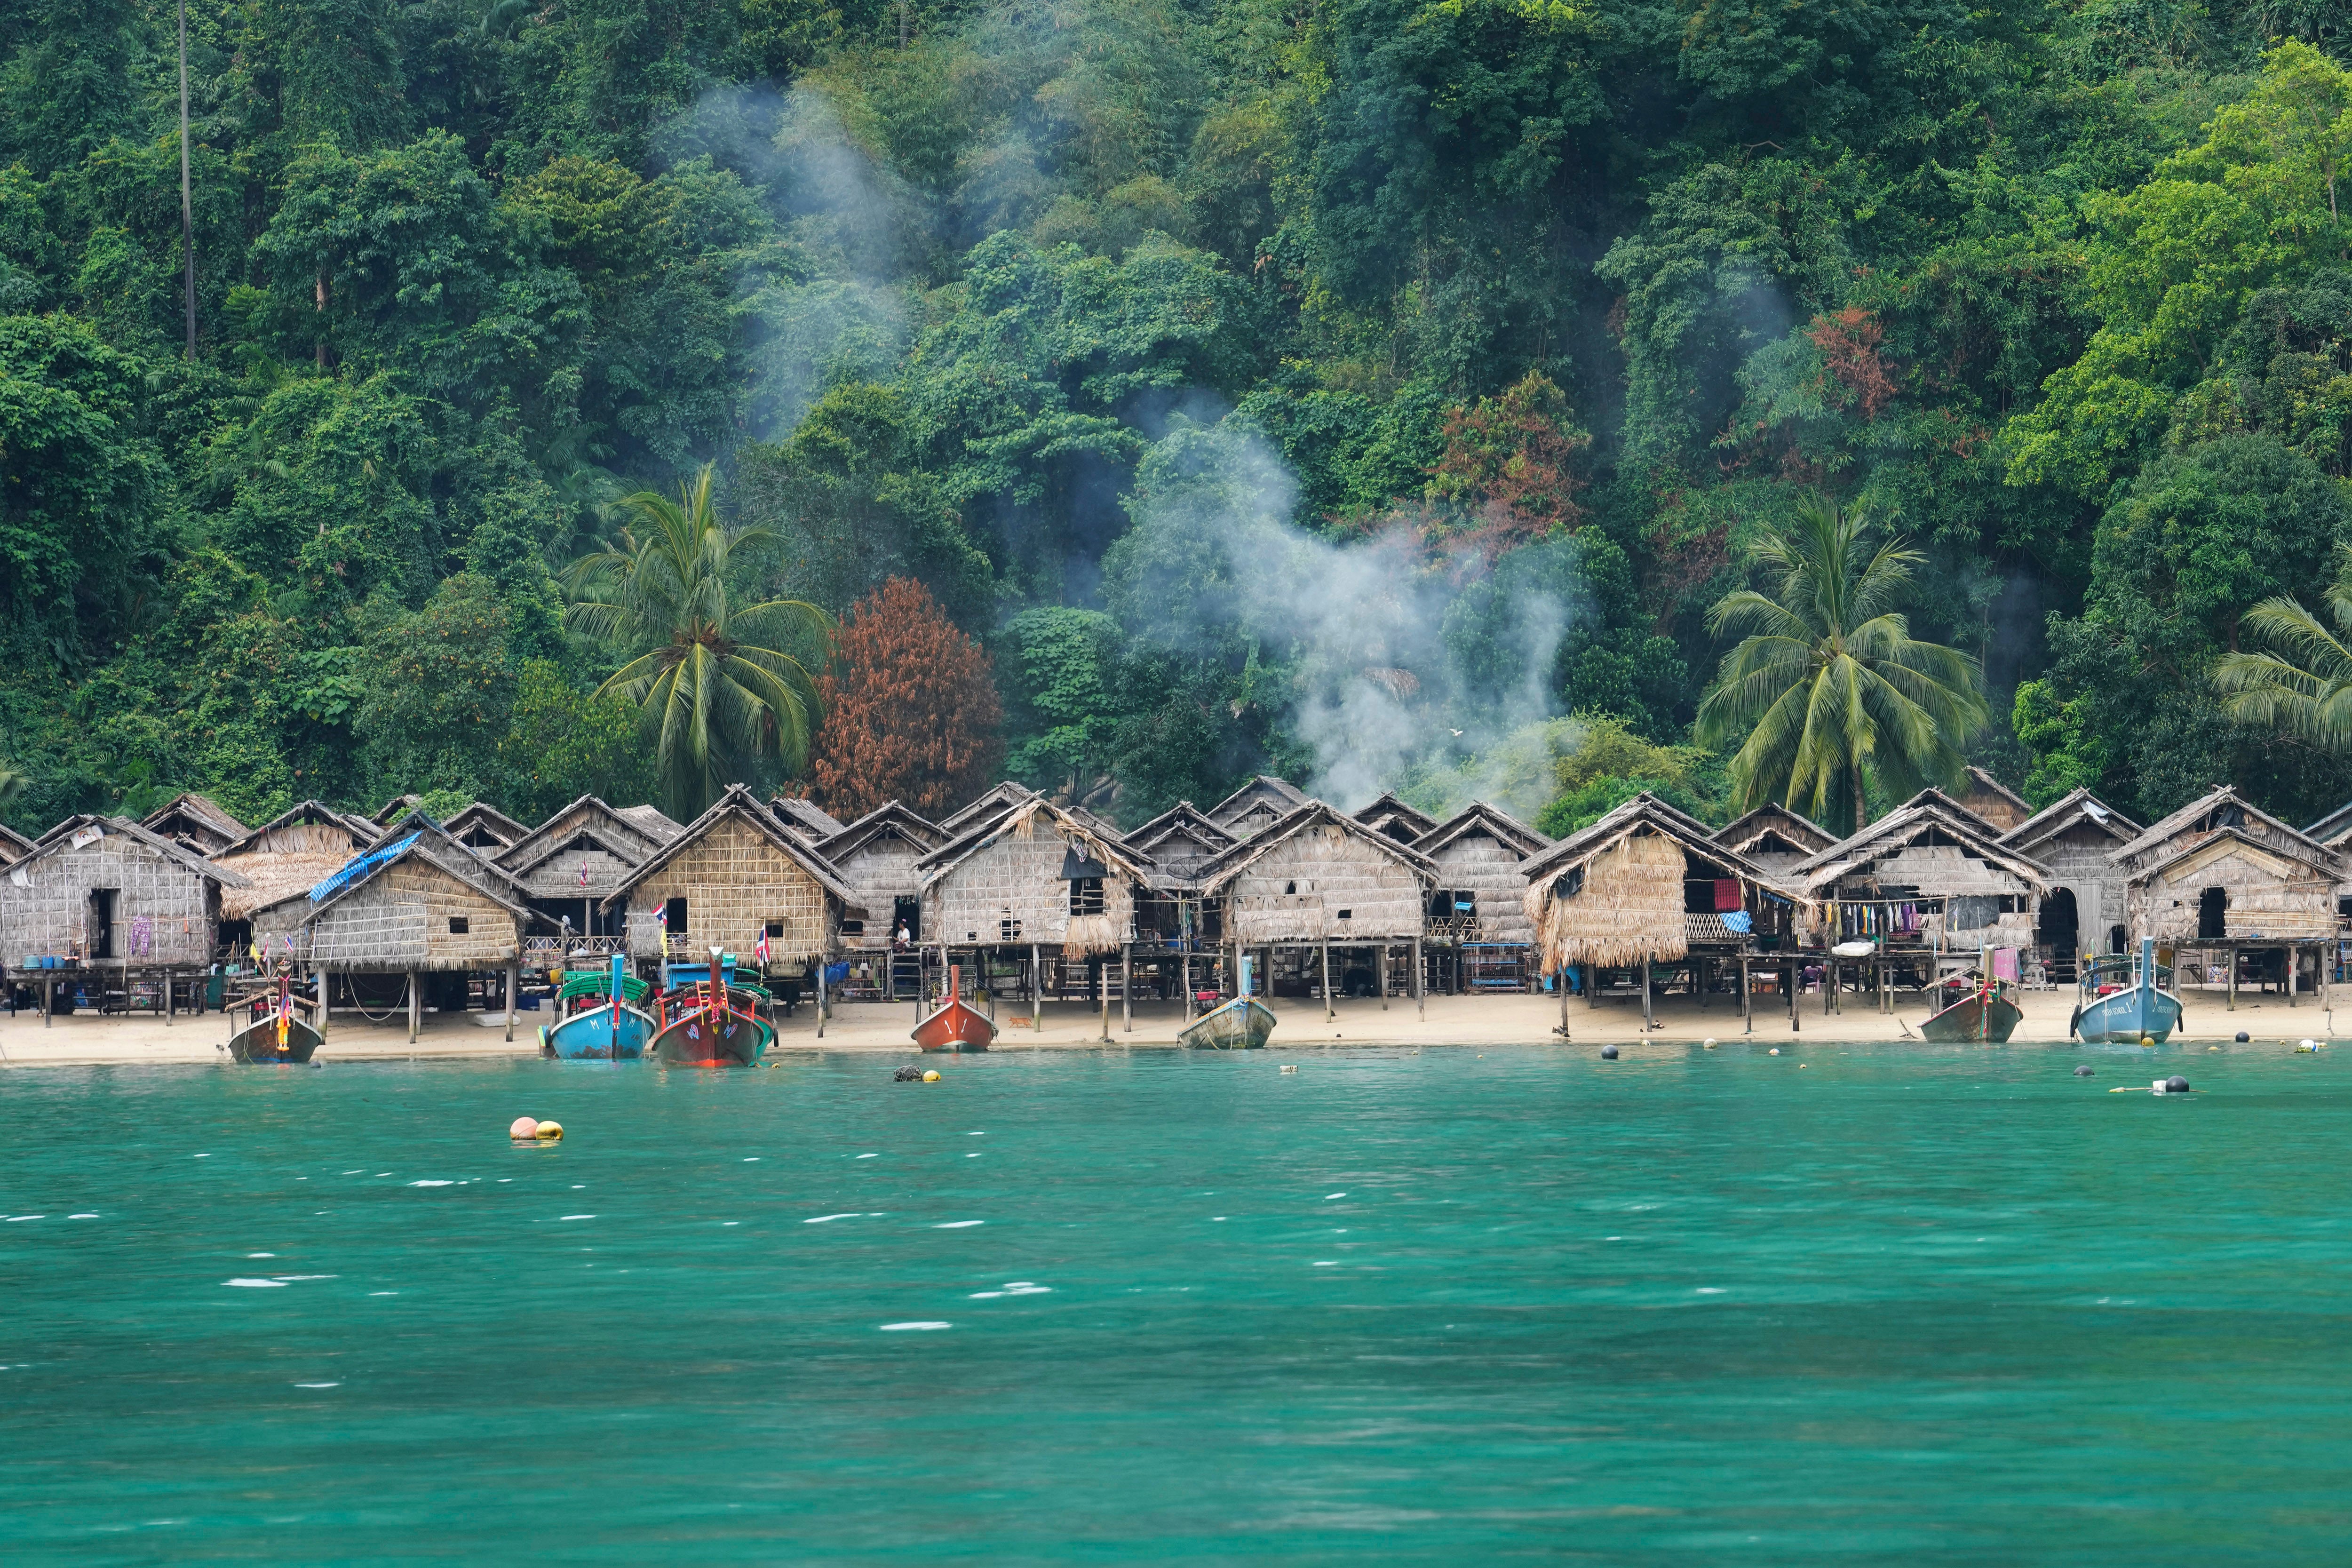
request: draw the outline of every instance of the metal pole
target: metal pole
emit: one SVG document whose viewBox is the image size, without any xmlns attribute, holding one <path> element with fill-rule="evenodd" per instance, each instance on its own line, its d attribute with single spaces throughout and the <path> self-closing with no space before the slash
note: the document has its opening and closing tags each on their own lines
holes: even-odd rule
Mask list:
<svg viewBox="0 0 2352 1568">
<path fill-rule="evenodd" d="M 192 189 L 190 169 L 190 105 L 185 0 L 180 0 L 177 9 L 180 101 L 180 149 L 184 243 L 184 281 L 185 348 L 186 358 L 192 362 L 196 355 L 196 291 L 193 238 Z"/>
</svg>

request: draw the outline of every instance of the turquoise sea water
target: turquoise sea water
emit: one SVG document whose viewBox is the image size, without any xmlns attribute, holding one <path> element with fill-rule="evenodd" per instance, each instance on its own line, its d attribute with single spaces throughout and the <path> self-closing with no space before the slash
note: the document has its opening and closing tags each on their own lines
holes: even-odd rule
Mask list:
<svg viewBox="0 0 2352 1568">
<path fill-rule="evenodd" d="M 0 1090 L 0 1561 L 424 1563 L 531 1555 L 575 1563 L 958 1562 L 2336 1563 L 2352 1549 L 2352 1226 L 2342 1152 L 2352 1139 L 2352 1055 L 1783 1046 L 1648 1047 L 1605 1064 L 1591 1049 L 1026 1054 L 944 1061 L 940 1085 L 891 1083 L 896 1059 L 797 1058 L 735 1075 L 538 1062 L 17 1072 Z M 523 1112 L 564 1122 L 560 1147 L 511 1149 L 504 1130 Z M 2190 1098 L 2106 1093 L 2163 1070 L 2192 1078 Z"/>
</svg>

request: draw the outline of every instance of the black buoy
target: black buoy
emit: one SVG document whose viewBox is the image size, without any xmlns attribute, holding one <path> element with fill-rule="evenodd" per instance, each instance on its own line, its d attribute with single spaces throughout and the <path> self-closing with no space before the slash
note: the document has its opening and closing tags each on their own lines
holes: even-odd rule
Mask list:
<svg viewBox="0 0 2352 1568">
<path fill-rule="evenodd" d="M 2244 1031 L 2238 1031 L 2234 1037 L 2235 1043 L 2249 1043 L 2249 1035 Z"/>
<path fill-rule="evenodd" d="M 2176 1075 L 2167 1079 L 2164 1086 L 2166 1093 L 2189 1093 L 2189 1081 L 2183 1076 Z"/>
<path fill-rule="evenodd" d="M 1619 1048 L 1613 1045 L 1607 1045 L 1602 1047 L 1600 1054 L 1602 1058 L 1608 1060 L 1614 1060 L 1619 1058 Z"/>
<path fill-rule="evenodd" d="M 894 1073 L 894 1082 L 921 1081 L 922 1073 L 920 1068 L 909 1065 L 898 1067 Z"/>
<path fill-rule="evenodd" d="M 2080 1077 L 2089 1077 L 2094 1076 L 2094 1069 L 2086 1065 L 2076 1067 L 2074 1070 L 2074 1076 Z"/>
</svg>

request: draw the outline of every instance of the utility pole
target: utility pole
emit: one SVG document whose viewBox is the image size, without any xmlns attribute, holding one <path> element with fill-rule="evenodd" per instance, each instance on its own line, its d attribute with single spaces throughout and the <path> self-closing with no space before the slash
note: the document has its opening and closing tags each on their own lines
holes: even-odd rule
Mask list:
<svg viewBox="0 0 2352 1568">
<path fill-rule="evenodd" d="M 180 110 L 180 151 L 184 243 L 186 357 L 192 363 L 196 355 L 196 288 L 194 253 L 190 152 L 189 86 L 185 0 L 179 0 L 177 11 L 179 61 Z"/>
</svg>

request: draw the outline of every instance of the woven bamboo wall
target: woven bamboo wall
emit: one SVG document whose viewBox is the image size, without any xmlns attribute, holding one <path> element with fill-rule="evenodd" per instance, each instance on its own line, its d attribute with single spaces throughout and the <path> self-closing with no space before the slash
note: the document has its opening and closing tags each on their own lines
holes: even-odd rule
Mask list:
<svg viewBox="0 0 2352 1568">
<path fill-rule="evenodd" d="M 1244 942 L 1309 941 L 1409 941 L 1422 934 L 1425 890 L 1416 871 L 1334 825 L 1324 821 L 1300 830 L 1257 858 L 1224 886 L 1227 931 Z"/>
<path fill-rule="evenodd" d="M 2320 938 L 2334 934 L 2335 888 L 2332 879 L 2295 860 L 2230 838 L 2134 881 L 2129 896 L 2131 938 L 2152 936 L 2162 944 L 2198 941 L 2200 896 L 2206 888 L 2221 887 L 2226 893 L 2225 934 L 2231 937 Z"/>
<path fill-rule="evenodd" d="M 2126 923 L 2126 876 L 2111 858 L 2117 841 L 2090 824 L 2079 824 L 2054 837 L 2034 844 L 2026 853 L 2051 870 L 2053 885 L 2072 889 L 2075 899 L 2080 951 L 2105 952 L 2109 926 Z"/>
<path fill-rule="evenodd" d="M 834 862 L 845 880 L 862 894 L 866 913 L 864 936 L 846 940 L 850 947 L 869 950 L 889 947 L 895 929 L 892 919 L 895 899 L 919 896 L 921 879 L 915 863 L 926 852 L 894 834 L 878 835 L 849 855 Z"/>
<path fill-rule="evenodd" d="M 548 858 L 519 880 L 530 897 L 555 900 L 604 900 L 635 871 L 636 865 L 605 850 L 565 849 Z M 583 862 L 588 875 L 584 887 L 581 876 Z"/>
<path fill-rule="evenodd" d="M 146 843 L 110 828 L 103 837 L 81 848 L 68 847 L 0 872 L 0 963 L 15 968 L 28 956 L 86 953 L 93 922 L 92 889 L 115 888 L 113 957 L 154 964 L 192 965 L 208 963 L 215 938 L 217 907 L 215 884 Z M 138 921 L 148 921 L 145 940 L 134 945 Z M 19 888 L 14 879 L 19 872 L 30 885 Z"/>
<path fill-rule="evenodd" d="M 1068 844 L 1046 821 L 1034 817 L 954 867 L 924 894 L 925 942 L 1066 945 L 1072 940 L 1069 884 L 1059 878 Z M 1104 881 L 1103 916 L 1088 918 L 1077 933 L 1081 946 L 1092 952 L 1118 945 L 1133 923 L 1133 888 L 1114 870 Z"/>
<path fill-rule="evenodd" d="M 499 969 L 518 957 L 520 942 L 514 914 L 422 856 L 413 855 L 387 868 L 320 912 L 312 921 L 311 956 L 318 962 L 344 969 L 391 971 L 457 971 Z M 448 929 L 452 917 L 465 919 L 469 930 L 460 934 Z"/>
<path fill-rule="evenodd" d="M 673 897 L 687 900 L 687 930 L 668 931 L 673 946 L 698 952 L 717 944 L 735 953 L 750 953 L 766 924 L 782 924 L 782 935 L 770 938 L 772 963 L 803 960 L 827 952 L 834 921 L 822 885 L 746 822 L 728 816 L 630 891 L 626 927 L 631 952 L 645 958 L 661 954 L 659 912 Z"/>
<path fill-rule="evenodd" d="M 1528 884 L 1517 852 L 1486 832 L 1469 831 L 1437 851 L 1432 857 L 1439 867 L 1438 888 L 1454 890 L 1469 889 L 1473 893 L 1481 941 L 1502 942 L 1529 942 L 1535 931 L 1523 908 Z"/>
</svg>

